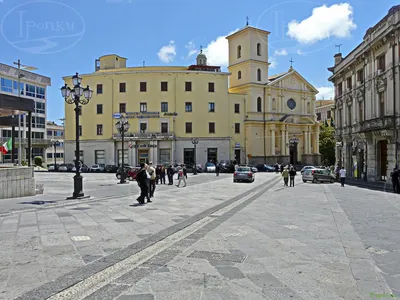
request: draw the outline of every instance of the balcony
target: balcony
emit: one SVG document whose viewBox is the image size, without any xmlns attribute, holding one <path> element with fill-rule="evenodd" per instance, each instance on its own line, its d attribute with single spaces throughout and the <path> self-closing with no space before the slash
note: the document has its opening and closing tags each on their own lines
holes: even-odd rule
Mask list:
<svg viewBox="0 0 400 300">
<path fill-rule="evenodd" d="M 371 119 L 363 122 L 361 126 L 361 131 L 376 131 L 388 129 L 393 129 L 394 124 L 393 121 L 394 121 L 392 116 L 384 116 L 386 117 Z"/>
<path fill-rule="evenodd" d="M 49 139 L 38 139 L 32 138 L 31 140 L 32 146 L 49 147 L 51 146 L 51 140 Z M 1 137 L 0 140 L 0 145 L 2 145 L 10 139 L 10 137 Z M 21 139 L 22 145 L 28 146 L 28 140 L 27 138 L 23 138 Z M 19 140 L 21 140 L 17 137 L 15 137 L 14 140 L 16 146 L 19 145 Z"/>
<path fill-rule="evenodd" d="M 146 132 L 144 133 L 126 133 L 125 136 L 126 139 L 139 140 L 150 140 L 154 139 L 153 136 L 157 140 L 167 140 L 174 139 L 176 135 L 172 132 L 163 133 L 157 132 Z M 119 134 L 113 134 L 113 139 L 116 140 L 121 140 L 121 134 L 117 133 Z"/>
</svg>

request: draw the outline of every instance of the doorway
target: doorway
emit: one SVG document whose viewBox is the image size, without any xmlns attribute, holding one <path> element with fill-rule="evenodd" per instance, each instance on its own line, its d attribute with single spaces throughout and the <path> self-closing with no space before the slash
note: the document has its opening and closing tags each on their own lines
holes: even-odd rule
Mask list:
<svg viewBox="0 0 400 300">
<path fill-rule="evenodd" d="M 241 149 L 235 149 L 235 158 L 236 164 L 240 165 L 241 163 Z"/>
<path fill-rule="evenodd" d="M 139 164 L 144 163 L 148 163 L 149 151 L 148 149 L 144 150 L 138 150 L 138 156 Z"/>
<path fill-rule="evenodd" d="M 387 151 L 388 141 L 386 140 L 382 140 L 384 141 L 379 141 L 377 147 L 378 145 L 378 159 L 379 169 L 378 167 L 379 172 L 378 177 L 379 175 L 379 180 L 385 181 L 388 179 L 386 178 L 387 172 L 387 163 L 388 165 L 387 156 Z"/>
<path fill-rule="evenodd" d="M 298 150 L 297 148 L 298 144 L 299 143 L 290 143 L 289 153 L 290 157 L 290 164 L 295 165 L 297 164 Z"/>
</svg>

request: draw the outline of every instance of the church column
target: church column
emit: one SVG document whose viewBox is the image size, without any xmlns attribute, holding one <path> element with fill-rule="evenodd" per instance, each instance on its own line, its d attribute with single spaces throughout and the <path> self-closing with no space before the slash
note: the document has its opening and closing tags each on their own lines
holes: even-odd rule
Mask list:
<svg viewBox="0 0 400 300">
<path fill-rule="evenodd" d="M 307 125 L 307 154 L 310 154 L 311 152 L 311 143 L 312 143 L 311 139 L 311 135 L 309 127 Z"/>
<path fill-rule="evenodd" d="M 303 137 L 304 147 L 303 147 L 304 149 L 303 152 L 304 150 L 303 154 L 307 154 L 308 146 L 307 146 L 308 144 L 307 131 L 303 131 Z"/>
<path fill-rule="evenodd" d="M 286 155 L 286 151 L 285 138 L 285 130 L 281 130 L 281 135 L 280 139 L 281 143 L 281 155 Z"/>
<path fill-rule="evenodd" d="M 290 154 L 289 149 L 286 145 L 289 143 L 289 132 L 286 128 L 285 135 L 285 147 L 286 155 L 289 155 Z"/>
<path fill-rule="evenodd" d="M 319 154 L 319 140 L 320 128 L 321 127 L 317 126 L 316 131 L 316 135 L 315 142 L 316 140 L 315 145 L 316 143 L 315 149 L 314 149 L 316 154 Z"/>
<path fill-rule="evenodd" d="M 271 155 L 275 155 L 275 129 L 274 127 L 271 131 Z"/>
<path fill-rule="evenodd" d="M 272 98 L 271 94 L 268 94 L 268 112 L 271 112 L 272 110 Z"/>
</svg>

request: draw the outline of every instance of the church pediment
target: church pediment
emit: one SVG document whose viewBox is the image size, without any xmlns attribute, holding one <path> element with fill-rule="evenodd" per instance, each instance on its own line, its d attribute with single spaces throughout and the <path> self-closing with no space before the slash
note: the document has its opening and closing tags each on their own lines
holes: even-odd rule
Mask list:
<svg viewBox="0 0 400 300">
<path fill-rule="evenodd" d="M 281 122 L 289 124 L 305 124 L 314 125 L 315 123 L 313 119 L 309 117 L 304 116 L 300 116 L 286 115 L 280 119 L 280 123 Z"/>
<path fill-rule="evenodd" d="M 311 92 L 318 93 L 318 90 L 313 86 L 303 77 L 295 70 L 293 68 L 293 70 L 286 73 L 285 75 L 281 76 L 274 80 L 270 81 L 268 85 L 275 87 L 283 87 L 288 89 L 297 90 L 303 90 L 303 86 L 305 85 L 307 91 Z"/>
</svg>

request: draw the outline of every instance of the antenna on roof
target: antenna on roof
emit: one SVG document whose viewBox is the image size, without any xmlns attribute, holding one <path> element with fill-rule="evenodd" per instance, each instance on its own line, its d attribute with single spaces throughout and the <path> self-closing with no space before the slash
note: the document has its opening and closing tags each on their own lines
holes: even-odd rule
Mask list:
<svg viewBox="0 0 400 300">
<path fill-rule="evenodd" d="M 143 61 L 143 67 L 145 67 L 145 61 Z"/>
<path fill-rule="evenodd" d="M 342 53 L 340 52 L 341 48 L 341 46 L 344 44 L 339 44 L 334 46 L 337 48 L 338 48 L 338 53 Z"/>
<path fill-rule="evenodd" d="M 247 15 L 246 20 L 246 26 L 249 26 L 249 17 Z"/>
</svg>

